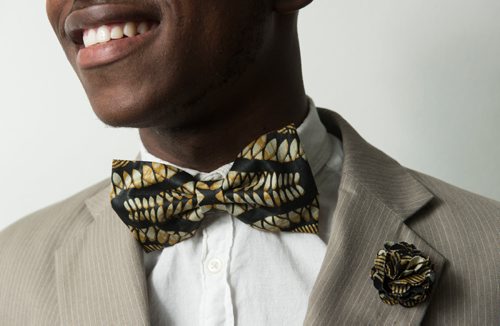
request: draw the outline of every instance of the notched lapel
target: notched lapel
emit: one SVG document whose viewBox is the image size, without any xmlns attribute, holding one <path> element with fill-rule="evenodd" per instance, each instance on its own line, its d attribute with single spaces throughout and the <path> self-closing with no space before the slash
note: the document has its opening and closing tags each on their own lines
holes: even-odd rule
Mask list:
<svg viewBox="0 0 500 326">
<path fill-rule="evenodd" d="M 73 238 L 67 240 L 55 253 L 57 291 L 62 325 L 150 325 L 149 319 L 147 289 L 143 262 L 142 249 L 135 239 L 131 235 L 128 229 L 114 212 L 109 203 L 109 186 L 86 201 L 86 205 L 95 220 Z"/>
<path fill-rule="evenodd" d="M 325 112 L 320 109 L 320 116 L 330 132 L 334 134 L 337 129 L 338 136 L 342 137 L 344 150 L 344 160 L 337 206 L 333 216 L 327 250 L 318 276 L 310 296 L 308 309 L 304 325 L 419 325 L 423 319 L 427 308 L 432 302 L 432 295 L 424 302 L 412 308 L 405 308 L 399 305 L 391 306 L 382 303 L 370 277 L 370 271 L 377 253 L 383 246 L 386 241 L 405 241 L 414 245 L 432 260 L 436 275 L 435 290 L 445 263 L 445 258 L 423 239 L 406 225 L 405 221 L 416 213 L 432 199 L 433 195 L 396 162 L 364 141 L 341 117 L 332 112 Z"/>
</svg>

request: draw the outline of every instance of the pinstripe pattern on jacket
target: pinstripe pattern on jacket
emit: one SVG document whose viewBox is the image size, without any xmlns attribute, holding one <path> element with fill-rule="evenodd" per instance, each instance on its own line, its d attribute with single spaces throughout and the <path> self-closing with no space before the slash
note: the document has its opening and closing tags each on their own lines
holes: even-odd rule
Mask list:
<svg viewBox="0 0 500 326">
<path fill-rule="evenodd" d="M 500 320 L 499 257 L 499 237 L 500 203 L 463 190 L 424 174 L 406 168 L 365 141 L 339 114 L 319 108 L 321 118 L 330 133 L 336 134 L 343 141 L 344 161 L 337 207 L 334 213 L 325 257 L 309 299 L 304 325 L 497 325 Z M 12 224 L 0 233 L 0 324 L 5 325 L 149 325 L 147 290 L 141 248 L 109 205 L 110 180 L 104 180 L 72 197 L 34 213 Z M 438 280 L 429 300 L 413 308 L 386 305 L 381 302 L 369 278 L 369 272 L 377 252 L 387 240 L 411 242 L 432 259 Z"/>
</svg>

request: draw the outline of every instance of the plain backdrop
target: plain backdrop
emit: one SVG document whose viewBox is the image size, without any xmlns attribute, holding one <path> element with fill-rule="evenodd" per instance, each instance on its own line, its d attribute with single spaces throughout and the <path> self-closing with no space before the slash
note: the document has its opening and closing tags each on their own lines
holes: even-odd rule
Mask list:
<svg viewBox="0 0 500 326">
<path fill-rule="evenodd" d="M 500 200 L 500 0 L 384 0 L 372 1 L 350 0 L 316 0 L 299 15 L 299 28 L 306 90 L 317 105 L 335 110 L 350 122 L 364 138 L 406 166 L 434 176 L 465 189 Z M 0 64 L 1 148 L 0 229 L 36 210 L 60 200 L 98 181 L 109 177 L 112 158 L 134 158 L 140 148 L 137 130 L 108 128 L 97 119 L 46 18 L 44 1 L 4 1 L 0 1 Z"/>
</svg>

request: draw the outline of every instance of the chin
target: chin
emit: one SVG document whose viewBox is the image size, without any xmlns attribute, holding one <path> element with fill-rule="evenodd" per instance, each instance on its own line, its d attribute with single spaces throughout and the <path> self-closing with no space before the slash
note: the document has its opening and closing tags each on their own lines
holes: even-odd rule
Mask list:
<svg viewBox="0 0 500 326">
<path fill-rule="evenodd" d="M 94 112 L 99 119 L 105 124 L 112 127 L 122 127 L 139 128 L 144 127 L 148 125 L 146 118 L 148 115 L 146 110 L 146 112 L 141 108 L 133 107 L 135 108 L 127 107 L 112 107 L 114 108 L 94 106 L 93 107 Z"/>
<path fill-rule="evenodd" d="M 159 111 L 158 107 L 154 107 L 150 97 L 141 95 L 127 89 L 123 90 L 113 90 L 106 92 L 100 91 L 99 94 L 89 94 L 88 97 L 93 110 L 97 117 L 105 124 L 114 127 L 135 127 L 133 128 L 145 127 L 151 124 L 159 118 Z M 107 96 L 108 93 L 112 96 Z"/>
<path fill-rule="evenodd" d="M 105 124 L 114 127 L 145 128 L 158 127 L 170 129 L 171 128 L 182 128 L 199 123 L 200 118 L 206 115 L 201 106 L 193 105 L 193 101 L 199 100 L 200 96 L 192 93 L 187 97 L 188 93 L 171 90 L 167 87 L 161 90 L 157 88 L 145 87 L 140 90 L 123 84 L 120 84 L 113 87 L 88 90 L 87 95 L 93 110 L 97 117 Z M 186 98 L 181 98 L 178 94 L 182 94 Z"/>
</svg>

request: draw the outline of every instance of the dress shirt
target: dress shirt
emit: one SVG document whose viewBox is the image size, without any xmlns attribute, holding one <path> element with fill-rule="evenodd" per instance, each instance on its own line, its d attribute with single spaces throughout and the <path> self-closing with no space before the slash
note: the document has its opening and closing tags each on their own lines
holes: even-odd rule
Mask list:
<svg viewBox="0 0 500 326">
<path fill-rule="evenodd" d="M 202 326 L 225 325 L 261 326 L 266 325 L 302 325 L 308 305 L 308 299 L 326 252 L 332 215 L 335 208 L 343 158 L 342 144 L 338 138 L 328 133 L 319 118 L 313 99 L 309 98 L 309 113 L 297 129 L 300 140 L 313 173 L 319 194 L 320 211 L 318 224 L 319 234 L 284 232 L 275 233 L 256 230 L 225 212 L 217 211 L 207 213 L 200 228 L 194 236 L 171 247 L 144 254 L 144 258 L 149 296 L 151 323 L 155 325 L 198 325 Z M 204 181 L 225 176 L 231 167 L 232 161 L 211 172 L 206 173 L 177 166 Z M 141 143 L 141 160 L 171 164 L 151 155 Z"/>
</svg>

